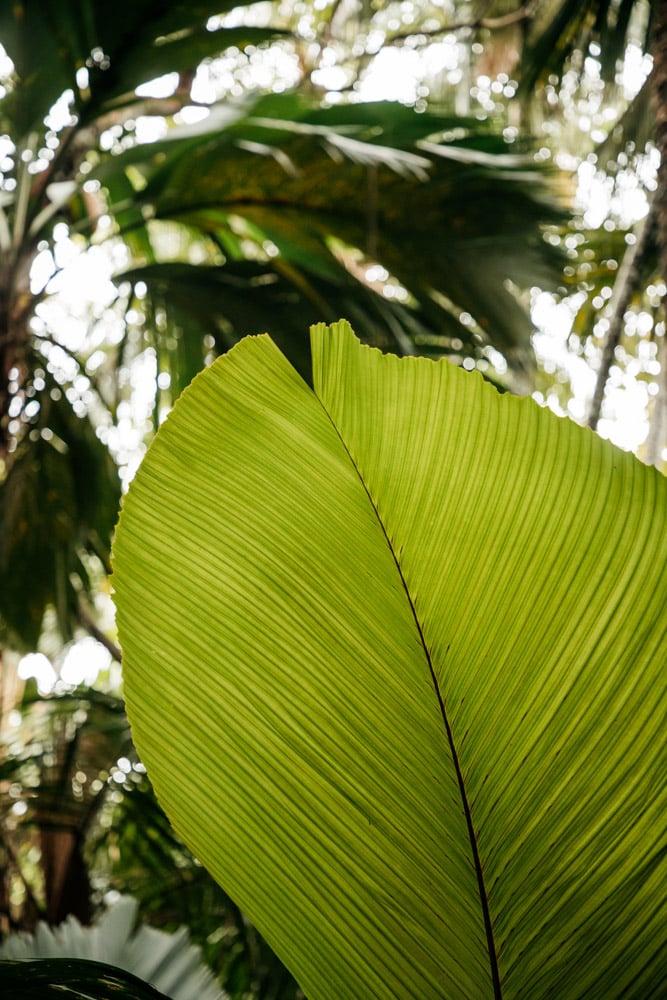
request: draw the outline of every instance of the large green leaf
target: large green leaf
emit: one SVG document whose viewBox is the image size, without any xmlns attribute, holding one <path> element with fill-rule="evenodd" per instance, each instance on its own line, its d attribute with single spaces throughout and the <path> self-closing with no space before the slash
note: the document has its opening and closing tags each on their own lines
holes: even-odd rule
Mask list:
<svg viewBox="0 0 667 1000">
<path fill-rule="evenodd" d="M 667 483 L 656 471 L 526 399 L 509 397 L 445 362 L 387 356 L 358 344 L 346 323 L 313 329 L 313 391 L 296 374 L 268 337 L 248 339 L 194 380 L 160 430 L 129 492 L 116 538 L 115 581 L 128 710 L 140 752 L 166 811 L 186 841 L 282 956 L 310 998 L 657 997 L 667 988 L 665 929 L 665 594 Z"/>
</svg>

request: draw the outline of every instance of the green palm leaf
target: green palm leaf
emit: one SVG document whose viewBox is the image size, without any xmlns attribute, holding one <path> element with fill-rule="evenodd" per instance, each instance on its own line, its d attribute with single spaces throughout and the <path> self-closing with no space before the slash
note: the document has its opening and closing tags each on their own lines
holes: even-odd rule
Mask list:
<svg viewBox="0 0 667 1000">
<path fill-rule="evenodd" d="M 216 55 L 233 45 L 240 47 L 263 41 L 280 32 L 249 28 L 206 30 L 207 20 L 239 6 L 236 0 L 199 0 L 193 3 L 175 2 L 160 8 L 150 0 L 118 0 L 112 17 L 104 6 L 85 0 L 26 0 L 15 4 L 3 4 L 0 10 L 0 38 L 14 64 L 20 83 L 11 94 L 8 103 L 15 138 L 43 128 L 43 120 L 51 107 L 66 90 L 73 89 L 79 114 L 88 122 L 120 101 L 136 100 L 133 91 L 142 83 L 168 72 L 191 70 L 204 58 Z M 88 85 L 81 87 L 75 82 L 76 72 L 83 67 L 90 69 Z M 256 0 L 245 0 L 244 7 Z"/>
<path fill-rule="evenodd" d="M 89 418 L 76 415 L 69 401 L 48 373 L 40 367 L 35 383 L 42 385 L 29 396 L 36 413 L 22 419 L 25 431 L 14 452 L 6 476 L 0 482 L 0 626 L 7 629 L 17 647 L 31 649 L 37 645 L 46 608 L 53 602 L 61 634 L 70 639 L 79 618 L 80 597 L 92 595 L 89 573 L 91 555 L 103 567 L 107 566 L 110 543 L 120 496 L 120 485 L 116 466 L 106 446 L 100 441 Z M 32 354 L 30 359 L 37 367 L 40 359 Z"/>
<path fill-rule="evenodd" d="M 664 652 L 667 483 L 656 471 L 529 401 L 510 398 L 444 362 L 386 356 L 358 345 L 346 323 L 313 329 L 313 392 L 266 337 L 246 340 L 195 380 L 160 431 L 129 493 L 117 535 L 115 579 L 128 708 L 138 746 L 160 799 L 176 828 L 281 955 L 309 997 L 657 997 L 666 988 L 664 818 L 667 797 L 663 743 L 666 697 L 660 650 Z"/>
<path fill-rule="evenodd" d="M 527 307 L 508 286 L 523 291 L 535 285 L 555 290 L 562 280 L 562 257 L 543 237 L 543 226 L 564 221 L 555 174 L 526 157 L 509 155 L 503 138 L 471 119 L 417 113 L 398 104 L 384 102 L 320 109 L 293 94 L 261 96 L 251 107 L 216 107 L 206 122 L 175 129 L 160 143 L 138 145 L 101 162 L 94 175 L 109 188 L 112 213 L 120 174 L 139 178 L 130 226 L 133 233 L 139 208 L 150 218 L 175 221 L 205 233 L 223 247 L 241 220 L 254 233 L 255 257 L 268 240 L 292 273 L 295 290 L 314 276 L 345 284 L 331 247 L 332 238 L 382 264 L 409 292 L 427 321 L 416 324 L 409 306 L 401 307 L 400 326 L 404 339 L 415 324 L 425 336 L 454 336 L 474 352 L 481 338 L 501 351 L 515 370 L 531 370 L 533 359 L 530 337 L 534 329 Z M 362 284 L 355 298 L 366 311 L 367 288 Z M 128 198 L 126 186 L 121 186 L 121 228 Z"/>
<path fill-rule="evenodd" d="M 562 74 L 565 64 L 575 50 L 586 53 L 592 42 L 597 42 L 603 81 L 613 83 L 628 42 L 633 40 L 647 48 L 655 13 L 655 6 L 632 0 L 548 0 L 536 9 L 535 16 L 528 20 L 522 59 L 521 87 L 526 96 L 551 73 Z"/>
</svg>

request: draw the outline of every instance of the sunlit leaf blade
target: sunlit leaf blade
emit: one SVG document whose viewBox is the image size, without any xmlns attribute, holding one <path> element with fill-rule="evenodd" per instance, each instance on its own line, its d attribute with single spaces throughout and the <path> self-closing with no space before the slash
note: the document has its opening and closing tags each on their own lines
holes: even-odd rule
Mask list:
<svg viewBox="0 0 667 1000">
<path fill-rule="evenodd" d="M 609 444 L 527 401 L 505 396 L 445 362 L 390 357 L 359 345 L 345 323 L 313 329 L 313 392 L 266 337 L 248 339 L 194 380 L 159 433 L 130 491 L 116 538 L 115 579 L 128 708 L 139 748 L 163 804 L 179 832 L 287 962 L 310 999 L 350 997 L 642 997 L 659 995 L 667 983 L 665 936 L 665 645 L 666 480 Z"/>
</svg>

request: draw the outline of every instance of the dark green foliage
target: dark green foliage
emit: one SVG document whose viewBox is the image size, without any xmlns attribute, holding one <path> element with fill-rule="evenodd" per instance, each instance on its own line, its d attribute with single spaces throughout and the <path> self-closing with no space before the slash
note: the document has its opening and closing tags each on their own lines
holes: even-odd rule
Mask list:
<svg viewBox="0 0 667 1000">
<path fill-rule="evenodd" d="M 85 0 L 24 0 L 4 5 L 0 14 L 0 37 L 15 65 L 19 83 L 3 110 L 10 115 L 13 131 L 23 136 L 33 129 L 40 129 L 51 107 L 64 91 L 74 85 L 77 111 L 87 120 L 134 99 L 134 89 L 141 84 L 167 72 L 190 70 L 206 57 L 217 54 L 227 46 L 262 41 L 276 33 L 253 29 L 210 32 L 204 28 L 209 17 L 224 13 L 238 5 L 230 1 L 164 4 L 153 0 L 120 0 L 115 4 L 112 18 L 105 5 Z M 89 87 L 76 87 L 76 72 L 81 66 L 89 69 Z"/>
<path fill-rule="evenodd" d="M 102 963 L 79 959 L 60 959 L 55 958 L 30 961 L 0 961 L 0 985 L 4 995 L 13 1000 L 57 1000 L 65 994 L 72 1000 L 108 1000 L 111 996 L 120 997 L 124 1000 L 168 1000 L 164 995 L 130 973 Z"/>
<path fill-rule="evenodd" d="M 261 261 L 267 239 L 280 253 L 273 263 L 262 264 L 268 285 L 276 269 L 315 305 L 314 314 L 330 316 L 376 314 L 378 293 L 356 277 L 353 282 L 332 248 L 332 240 L 382 264 L 410 293 L 412 304 L 395 308 L 395 320 L 410 348 L 438 340 L 441 352 L 447 350 L 447 338 L 461 340 L 473 355 L 485 342 L 495 345 L 518 371 L 532 368 L 530 337 L 533 328 L 527 309 L 507 287 L 508 278 L 518 290 L 531 287 L 556 288 L 560 279 L 561 255 L 542 239 L 542 225 L 561 223 L 565 218 L 549 186 L 552 174 L 536 167 L 529 155 L 508 154 L 505 140 L 474 121 L 414 112 L 398 104 L 370 104 L 317 109 L 295 95 L 271 95 L 247 107 L 216 109 L 202 125 L 175 131 L 164 141 L 132 149 L 101 164 L 95 174 L 123 204 L 129 194 L 121 179 L 130 168 L 141 173 L 142 185 L 132 200 L 149 218 L 172 220 L 208 236 L 226 259 L 247 255 L 237 235 L 241 219 Z M 327 278 L 335 297 L 346 296 L 350 305 L 330 309 L 314 282 Z M 257 322 L 230 326 L 234 342 L 243 332 L 265 330 L 274 316 L 269 312 Z M 128 219 L 122 231 L 132 238 L 142 224 L 137 216 Z M 302 339 L 301 354 L 296 366 L 306 369 L 307 347 Z M 171 260 L 165 267 L 162 285 L 166 287 L 173 273 Z M 155 280 L 160 272 L 154 267 L 147 278 Z M 461 313 L 468 313 L 471 322 L 461 322 Z M 458 121 L 457 139 L 450 138 Z"/>
<path fill-rule="evenodd" d="M 88 415 L 76 416 L 65 392 L 41 369 L 26 403 L 32 408 L 6 477 L 0 484 L 0 620 L 10 632 L 13 645 L 29 649 L 35 648 L 46 608 L 53 603 L 61 633 L 69 639 L 79 618 L 79 601 L 91 592 L 90 557 L 104 570 L 120 498 L 120 486 L 116 466 L 105 444 L 99 439 Z"/>
<path fill-rule="evenodd" d="M 399 352 L 482 359 L 490 346 L 505 354 L 512 377 L 523 378 L 532 371 L 531 322 L 523 291 L 535 285 L 554 289 L 560 281 L 561 255 L 543 240 L 543 225 L 563 222 L 549 172 L 535 166 L 527 146 L 519 155 L 486 123 L 384 103 L 324 107 L 297 94 L 271 94 L 213 106 L 205 121 L 180 127 L 171 116 L 188 101 L 191 77 L 203 57 L 266 39 L 275 31 L 238 28 L 206 29 L 209 16 L 231 10 L 233 2 L 160 5 L 152 0 L 120 1 L 110 18 L 103 4 L 26 0 L 0 10 L 0 36 L 17 70 L 0 105 L 3 127 L 17 147 L 14 170 L 22 198 L 9 196 L 4 209 L 13 248 L 0 265 L 0 316 L 13 317 L 0 346 L 1 369 L 18 372 L 19 392 L 31 385 L 33 369 L 42 363 L 29 322 L 35 304 L 25 278 L 38 251 L 52 241 L 54 221 L 87 238 L 96 235 L 98 215 L 108 211 L 129 252 L 129 268 L 117 278 L 122 288 L 144 282 L 148 289 L 143 326 L 124 339 L 109 366 L 109 418 L 122 391 L 123 367 L 148 346 L 156 350 L 158 373 L 169 373 L 169 392 L 156 391 L 155 420 L 207 361 L 248 333 L 270 329 L 299 372 L 309 372 L 308 323 L 347 315 L 378 346 Z M 9 432 L 12 391 L 0 384 L 0 479 L 0 620 L 12 645 L 35 648 L 45 609 L 53 604 L 63 638 L 72 637 L 80 598 L 89 592 L 88 554 L 105 561 L 120 491 L 113 463 L 92 429 L 97 416 L 75 417 L 64 400 L 51 404 L 50 386 L 34 395 L 41 411 Z M 136 86 L 169 70 L 182 74 L 175 95 L 152 110 L 135 94 Z M 137 145 L 129 122 L 143 113 L 165 115 L 171 122 L 166 140 Z M 71 122 L 56 135 L 43 125 L 46 114 L 67 89 L 73 93 Z M 22 149 L 38 150 L 47 141 L 52 151 L 33 181 L 20 156 Z M 183 239 L 180 251 L 165 250 L 165 225 Z M 111 127 L 124 141 L 111 151 L 98 140 Z M 103 185 L 92 201 L 85 183 L 97 180 Z M 71 185 L 54 201 L 52 183 Z M 374 281 L 366 276 L 376 264 L 385 278 Z M 195 265 L 186 247 L 197 247 Z"/>
<path fill-rule="evenodd" d="M 613 84 L 619 61 L 623 59 L 629 38 L 629 28 L 633 17 L 636 29 L 635 36 L 646 45 L 649 39 L 654 12 L 654 4 L 645 0 L 594 0 L 584 3 L 579 0 L 556 0 L 538 6 L 534 17 L 529 20 L 522 57 L 521 89 L 527 98 L 535 86 L 546 79 L 550 73 L 560 74 L 566 62 L 575 51 L 586 54 L 592 42 L 599 46 L 602 80 Z"/>
</svg>

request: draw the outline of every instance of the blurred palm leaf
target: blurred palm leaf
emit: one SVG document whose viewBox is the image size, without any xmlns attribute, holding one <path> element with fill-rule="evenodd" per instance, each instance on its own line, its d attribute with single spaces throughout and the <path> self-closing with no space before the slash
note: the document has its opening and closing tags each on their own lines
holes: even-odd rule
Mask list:
<svg viewBox="0 0 667 1000">
<path fill-rule="evenodd" d="M 631 38 L 647 49 L 655 7 L 645 0 L 548 0 L 536 5 L 534 16 L 529 20 L 522 54 L 521 89 L 528 96 L 536 85 L 553 73 L 560 75 L 566 62 L 575 50 L 586 54 L 592 41 L 599 45 L 602 80 L 614 83 L 618 62 L 623 59 L 626 47 Z"/>
<path fill-rule="evenodd" d="M 148 344 L 156 351 L 159 373 L 169 373 L 168 405 L 210 357 L 246 334 L 269 328 L 300 372 L 309 371 L 308 321 L 347 315 L 379 346 L 399 352 L 482 356 L 490 344 L 502 352 L 517 373 L 530 372 L 532 324 L 521 291 L 532 286 L 555 288 L 560 279 L 560 257 L 542 238 L 542 227 L 562 220 L 557 183 L 527 155 L 508 157 L 504 140 L 478 121 L 426 113 L 387 103 L 322 108 L 294 94 L 273 94 L 212 107 L 206 120 L 176 127 L 172 115 L 190 101 L 189 82 L 202 58 L 269 38 L 269 30 L 224 26 L 211 32 L 209 18 L 235 8 L 232 2 L 159 5 L 123 0 L 112 11 L 83 0 L 24 2 L 0 10 L 0 38 L 14 62 L 15 75 L 0 106 L 4 129 L 16 144 L 16 193 L 7 190 L 2 218 L 10 246 L 0 275 L 9 330 L 0 350 L 3 371 L 18 371 L 19 382 L 29 384 L 38 357 L 29 323 L 37 299 L 28 286 L 31 262 L 60 219 L 89 239 L 95 237 L 98 219 L 109 207 L 131 258 L 122 278 L 146 285 L 147 332 L 122 342 L 109 376 L 119 386 L 119 369 Z M 119 493 L 117 475 L 87 416 L 68 418 L 65 403 L 43 406 L 42 426 L 20 420 L 17 434 L 8 432 L 11 391 L 0 383 L 0 454 L 6 458 L 0 509 L 4 540 L 0 549 L 1 618 L 13 644 L 35 647 L 45 607 L 54 604 L 64 638 L 72 637 L 78 598 L 88 590 L 83 555 L 95 551 L 104 561 Z M 149 113 L 135 93 L 138 85 L 169 70 L 182 74 L 178 91 L 151 111 L 169 119 L 165 141 L 136 144 L 116 155 L 98 146 L 105 129 L 123 127 L 129 117 Z M 71 91 L 71 123 L 54 136 L 43 122 L 55 102 Z M 39 150 L 52 149 L 34 176 L 19 155 L 22 149 Z M 165 223 L 187 235 L 179 252 L 164 252 Z M 376 264 L 384 278 L 366 277 Z M 106 191 L 90 193 L 97 177 Z"/>
<path fill-rule="evenodd" d="M 206 30 L 210 16 L 223 14 L 240 5 L 232 0 L 221 0 L 171 3 L 166 7 L 151 0 L 120 0 L 114 6 L 112 17 L 105 6 L 85 0 L 23 0 L 19 3 L 3 5 L 0 11 L 0 40 L 14 63 L 18 81 L 8 100 L 3 102 L 2 114 L 10 118 L 12 135 L 24 136 L 33 130 L 41 131 L 49 110 L 66 90 L 73 89 L 77 111 L 88 122 L 120 102 L 136 100 L 134 92 L 138 86 L 163 74 L 191 70 L 206 57 L 216 55 L 231 45 L 241 47 L 274 36 L 277 32 L 254 28 Z M 77 70 L 88 68 L 88 82 L 77 84 Z M 245 0 L 246 6 L 255 0 Z"/>
<path fill-rule="evenodd" d="M 407 291 L 419 311 L 406 306 L 396 311 L 404 336 L 419 330 L 424 340 L 440 333 L 460 338 L 472 353 L 482 339 L 500 349 L 518 370 L 531 369 L 531 319 L 512 288 L 556 287 L 560 277 L 560 256 L 542 239 L 542 226 L 563 220 L 552 175 L 537 168 L 529 154 L 508 156 L 505 142 L 476 121 L 418 113 L 399 105 L 385 103 L 315 109 L 293 94 L 259 98 L 249 109 L 215 109 L 207 123 L 174 131 L 163 142 L 136 147 L 101 164 L 95 175 L 108 185 L 114 210 L 114 191 L 121 175 L 135 178 L 135 200 L 145 217 L 176 221 L 211 238 L 226 260 L 250 255 L 266 264 L 266 245 L 278 256 L 265 272 L 270 276 L 276 268 L 302 292 L 309 286 L 311 299 L 317 304 L 313 278 L 334 280 L 364 313 L 378 311 L 368 302 L 378 295 L 362 281 L 348 282 L 332 249 L 332 239 L 380 263 Z M 234 340 L 250 329 L 266 329 L 273 319 L 269 312 L 254 328 L 242 325 L 233 329 Z M 292 352 L 291 359 L 303 370 L 307 351 L 303 340 L 300 357 Z M 163 286 L 174 271 L 164 270 Z M 136 230 L 134 219 L 123 232 Z"/>
<path fill-rule="evenodd" d="M 571 288 L 585 291 L 586 297 L 574 320 L 573 332 L 583 338 L 591 334 L 600 315 L 600 309 L 593 305 L 593 301 L 603 292 L 614 286 L 618 272 L 618 268 L 628 250 L 627 233 L 620 229 L 606 230 L 601 228 L 597 230 L 583 230 L 584 241 L 578 254 L 572 256 L 572 274 L 565 279 Z M 651 233 L 646 253 L 642 257 L 634 292 L 637 301 L 641 300 L 647 286 L 656 279 L 658 266 L 655 233 Z"/>
<path fill-rule="evenodd" d="M 76 415 L 66 393 L 35 360 L 21 420 L 23 431 L 3 481 L 0 477 L 0 621 L 8 628 L 14 648 L 35 649 L 46 607 L 54 605 L 61 634 L 70 639 L 80 618 L 79 609 L 81 598 L 91 595 L 90 556 L 104 571 L 120 498 L 120 485 L 116 467 L 106 445 L 99 439 L 88 415 Z"/>
<path fill-rule="evenodd" d="M 120 499 L 119 479 L 107 446 L 98 439 L 88 406 L 71 403 L 72 385 L 59 385 L 42 370 L 48 367 L 34 340 L 30 319 L 44 292 L 36 294 L 30 284 L 31 265 L 52 239 L 54 223 L 82 212 L 95 212 L 100 203 L 82 191 L 79 166 L 97 147 L 102 130 L 144 108 L 135 91 L 140 84 L 169 71 L 182 74 L 183 87 L 161 111 L 172 114 L 189 99 L 189 79 L 202 59 L 235 46 L 259 43 L 276 33 L 264 29 L 225 27 L 219 16 L 237 6 L 229 1 L 169 4 L 167 9 L 148 0 L 116 5 L 112 14 L 102 5 L 80 0 L 39 3 L 27 0 L 0 8 L 0 39 L 15 67 L 0 100 L 0 125 L 15 148 L 3 165 L 3 176 L 14 173 L 13 185 L 4 179 L 0 212 L 0 372 L 0 629 L 4 641 L 17 648 L 35 649 L 46 608 L 54 605 L 60 634 L 69 641 L 80 618 L 79 601 L 91 593 L 88 556 L 98 557 L 106 571 L 110 538 Z M 70 123 L 55 125 L 47 116 L 58 101 L 70 106 Z M 133 252 L 148 252 L 151 244 L 140 232 L 128 240 Z M 121 220 L 127 225 L 138 216 L 129 204 Z M 125 195 L 134 193 L 125 182 Z"/>
</svg>

